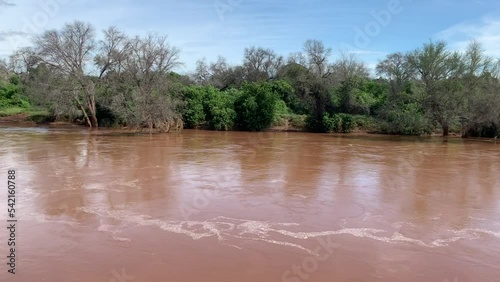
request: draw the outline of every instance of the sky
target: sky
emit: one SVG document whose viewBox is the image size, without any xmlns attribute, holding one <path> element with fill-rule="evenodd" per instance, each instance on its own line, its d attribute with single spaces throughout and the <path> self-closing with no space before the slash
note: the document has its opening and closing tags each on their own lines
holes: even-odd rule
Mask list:
<svg viewBox="0 0 500 282">
<path fill-rule="evenodd" d="M 389 53 L 411 51 L 432 40 L 446 40 L 450 49 L 463 50 L 469 41 L 475 39 L 481 41 L 488 55 L 500 58 L 500 1 L 482 0 L 358 0 L 345 1 L 327 0 L 189 0 L 178 1 L 164 0 L 106 0 L 0 0 L 0 58 L 7 58 L 16 48 L 30 46 L 33 35 L 49 29 L 60 29 L 65 23 L 80 20 L 90 22 L 99 31 L 113 25 L 131 35 L 142 35 L 153 33 L 167 35 L 169 43 L 181 49 L 181 60 L 184 64 L 178 71 L 184 73 L 193 71 L 197 60 L 205 58 L 209 61 L 215 61 L 219 55 L 226 57 L 231 64 L 242 63 L 244 48 L 253 46 L 270 48 L 282 55 L 302 51 L 304 42 L 309 39 L 316 39 L 333 49 L 332 62 L 342 52 L 353 53 L 372 68 Z"/>
</svg>

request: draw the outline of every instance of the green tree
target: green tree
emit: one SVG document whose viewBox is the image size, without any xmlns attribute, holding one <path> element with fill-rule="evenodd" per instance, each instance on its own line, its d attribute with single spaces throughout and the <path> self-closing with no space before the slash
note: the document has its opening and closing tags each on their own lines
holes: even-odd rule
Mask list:
<svg viewBox="0 0 500 282">
<path fill-rule="evenodd" d="M 183 96 L 184 102 L 182 114 L 184 123 L 186 128 L 197 128 L 201 126 L 205 123 L 206 117 L 203 103 L 205 96 L 207 92 L 207 87 L 199 87 L 192 86 L 184 88 L 183 92 Z"/>
<path fill-rule="evenodd" d="M 425 95 L 423 101 L 423 106 L 433 119 L 441 125 L 444 137 L 449 135 L 450 126 L 459 120 L 460 113 L 464 110 L 465 101 L 462 82 L 460 78 L 464 71 L 464 67 L 461 55 L 457 52 L 449 51 L 445 42 L 431 43 L 424 44 L 423 48 L 416 50 L 408 56 L 408 60 L 411 67 L 415 69 L 420 82 L 425 86 Z"/>
<path fill-rule="evenodd" d="M 235 110 L 237 114 L 237 118 L 236 123 L 239 129 L 250 131 L 261 131 L 268 128 L 272 125 L 274 118 L 276 103 L 278 96 L 270 83 L 266 82 L 260 83 L 250 83 L 244 84 L 241 88 L 242 94 L 235 102 Z"/>
</svg>

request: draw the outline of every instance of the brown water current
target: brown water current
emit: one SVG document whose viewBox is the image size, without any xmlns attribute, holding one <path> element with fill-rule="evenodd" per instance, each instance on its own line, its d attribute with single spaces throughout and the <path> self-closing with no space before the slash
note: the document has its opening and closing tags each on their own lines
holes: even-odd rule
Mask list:
<svg viewBox="0 0 500 282">
<path fill-rule="evenodd" d="M 493 141 L 432 138 L 308 134 L 304 133 L 254 133 L 187 131 L 177 134 L 155 135 L 129 135 L 103 130 L 28 128 L 0 128 L 0 281 L 39 282 L 110 282 L 171 281 L 175 282 L 334 281 L 420 281 L 451 282 L 500 281 L 500 145 Z M 7 218 L 7 172 L 16 169 L 17 225 L 16 276 L 7 272 L 8 241 Z"/>
</svg>

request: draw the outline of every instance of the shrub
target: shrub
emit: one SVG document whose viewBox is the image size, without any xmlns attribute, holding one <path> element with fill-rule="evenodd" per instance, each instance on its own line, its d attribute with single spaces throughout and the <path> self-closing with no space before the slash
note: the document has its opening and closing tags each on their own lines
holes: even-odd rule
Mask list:
<svg viewBox="0 0 500 282">
<path fill-rule="evenodd" d="M 209 91 L 215 91 L 215 89 L 210 89 L 199 87 L 186 87 L 183 91 L 184 102 L 184 107 L 182 111 L 183 120 L 186 128 L 196 128 L 203 124 L 206 118 L 204 110 L 203 100 L 208 90 Z"/>
<path fill-rule="evenodd" d="M 270 83 L 266 82 L 262 82 L 260 83 L 256 83 L 244 84 L 241 89 L 242 93 L 235 102 L 235 108 L 237 115 L 237 125 L 239 129 L 250 131 L 261 131 L 269 128 L 273 124 L 276 107 L 277 96 L 273 90 Z"/>
<path fill-rule="evenodd" d="M 408 135 L 415 135 L 430 134 L 432 131 L 432 127 L 428 119 L 424 115 L 417 104 L 413 103 L 409 103 L 411 104 L 401 105 L 401 107 L 396 107 L 389 110 L 384 113 L 384 118 L 385 122 L 382 128 L 382 131 L 389 134 Z"/>
<path fill-rule="evenodd" d="M 206 94 L 203 104 L 205 116 L 207 120 L 207 123 L 210 129 L 215 130 L 224 131 L 231 130 L 234 126 L 235 121 L 236 117 L 236 113 L 234 109 L 234 105 L 235 97 L 225 92 L 215 91 L 211 91 Z"/>
<path fill-rule="evenodd" d="M 354 125 L 352 116 L 348 114 L 339 114 L 338 118 L 340 119 L 340 128 L 336 128 L 341 130 L 340 131 L 340 132 L 345 133 L 350 133 L 352 130 Z"/>
</svg>

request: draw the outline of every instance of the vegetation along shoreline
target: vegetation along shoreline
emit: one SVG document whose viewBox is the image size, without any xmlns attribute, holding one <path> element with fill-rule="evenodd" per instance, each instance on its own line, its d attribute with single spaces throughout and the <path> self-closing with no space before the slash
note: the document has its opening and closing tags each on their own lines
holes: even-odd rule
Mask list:
<svg viewBox="0 0 500 282">
<path fill-rule="evenodd" d="M 487 57 L 480 42 L 472 41 L 464 52 L 450 50 L 445 42 L 428 42 L 410 52 L 389 54 L 372 71 L 351 53 L 342 53 L 336 61 L 329 62 L 333 50 L 318 40 L 308 40 L 299 52 L 283 56 L 270 49 L 255 46 L 244 49 L 243 63 L 231 66 L 223 56 L 212 62 L 202 59 L 197 62 L 196 70 L 188 74 L 180 74 L 174 71 L 181 65 L 179 49 L 169 44 L 166 37 L 158 34 L 143 36 L 130 36 L 111 26 L 98 35 L 93 25 L 76 20 L 57 30 L 49 30 L 37 35 L 32 46 L 19 49 L 12 54 L 8 60 L 0 61 L 0 124 L 45 124 L 67 122 L 91 127 L 126 128 L 137 131 L 154 132 L 180 131 L 184 128 L 224 131 L 302 131 L 324 133 L 370 132 L 397 135 L 430 135 L 438 133 L 444 136 L 478 137 L 495 138 L 499 136 L 500 114 L 500 64 L 498 58 Z"/>
</svg>

